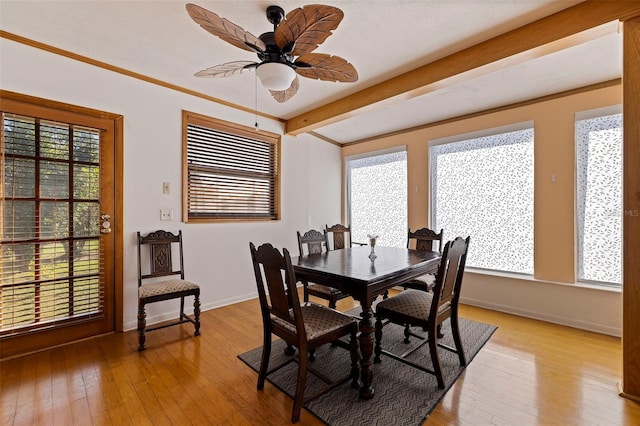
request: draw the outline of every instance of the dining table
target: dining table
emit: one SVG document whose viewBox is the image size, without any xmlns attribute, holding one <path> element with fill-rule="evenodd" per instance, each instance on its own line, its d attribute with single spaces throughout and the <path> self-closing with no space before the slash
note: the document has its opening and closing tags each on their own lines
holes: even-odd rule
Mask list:
<svg viewBox="0 0 640 426">
<path fill-rule="evenodd" d="M 373 374 L 371 369 L 374 344 L 374 315 L 372 308 L 374 300 L 395 286 L 399 286 L 432 270 L 440 261 L 441 253 L 436 251 L 420 251 L 406 248 L 377 246 L 372 251 L 370 246 L 356 246 L 348 248 L 328 251 L 304 256 L 292 257 L 292 263 L 297 280 L 326 285 L 337 289 L 351 296 L 360 303 L 361 309 L 359 328 L 359 341 L 361 356 L 361 386 L 358 393 L 362 399 L 370 399 L 374 397 Z"/>
</svg>

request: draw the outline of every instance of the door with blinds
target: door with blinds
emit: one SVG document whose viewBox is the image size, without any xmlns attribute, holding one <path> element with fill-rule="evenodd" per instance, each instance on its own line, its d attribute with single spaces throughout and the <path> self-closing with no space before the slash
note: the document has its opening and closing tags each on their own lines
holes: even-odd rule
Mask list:
<svg viewBox="0 0 640 426">
<path fill-rule="evenodd" d="M 3 98 L 0 161 L 2 171 L 0 215 L 2 234 L 0 273 L 0 354 L 2 358 L 29 352 L 112 331 L 115 327 L 114 230 L 114 120 L 89 110 L 88 114 Z"/>
</svg>

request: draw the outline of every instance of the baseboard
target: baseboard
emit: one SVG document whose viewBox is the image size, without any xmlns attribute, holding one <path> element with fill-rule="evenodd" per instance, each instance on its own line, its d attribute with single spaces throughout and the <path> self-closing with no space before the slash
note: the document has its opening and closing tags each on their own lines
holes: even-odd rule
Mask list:
<svg viewBox="0 0 640 426">
<path fill-rule="evenodd" d="M 258 297 L 257 292 L 251 293 L 239 296 L 201 304 L 201 312 L 253 299 Z M 171 320 L 175 320 L 177 318 L 179 311 L 179 303 L 174 312 L 163 313 L 151 316 L 147 316 L 146 321 L 148 326 Z M 137 330 L 137 319 L 135 320 L 126 322 L 124 326 L 124 331 Z M 191 314 L 193 310 L 192 311 L 192 306 L 187 305 L 185 308 L 186 313 Z"/>
<path fill-rule="evenodd" d="M 601 324 L 578 320 L 571 318 L 561 317 L 547 313 L 515 308 L 514 307 L 491 303 L 481 300 L 461 297 L 460 302 L 469 305 L 525 317 L 570 327 L 612 336 L 621 338 L 622 332 L 620 328 L 608 326 Z"/>
<path fill-rule="evenodd" d="M 629 399 L 635 402 L 640 403 L 640 397 L 635 395 L 633 395 L 626 393 L 622 390 L 622 384 L 620 383 L 617 384 L 619 396 L 623 397 L 624 398 Z"/>
</svg>

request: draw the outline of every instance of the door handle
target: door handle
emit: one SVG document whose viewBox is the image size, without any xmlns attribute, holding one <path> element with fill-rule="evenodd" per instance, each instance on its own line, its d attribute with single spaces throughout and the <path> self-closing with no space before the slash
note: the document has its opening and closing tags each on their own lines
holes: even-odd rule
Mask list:
<svg viewBox="0 0 640 426">
<path fill-rule="evenodd" d="M 112 229 L 111 228 L 111 223 L 110 219 L 111 219 L 110 215 L 104 214 L 103 213 L 100 217 L 101 222 L 100 227 L 100 233 L 105 234 L 111 233 Z"/>
</svg>

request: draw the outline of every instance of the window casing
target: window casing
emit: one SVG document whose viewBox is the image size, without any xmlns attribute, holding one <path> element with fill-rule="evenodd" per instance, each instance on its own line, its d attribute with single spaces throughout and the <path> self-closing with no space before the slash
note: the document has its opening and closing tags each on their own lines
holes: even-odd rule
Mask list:
<svg viewBox="0 0 640 426">
<path fill-rule="evenodd" d="M 579 281 L 611 286 L 621 285 L 622 267 L 622 219 L 623 215 L 622 190 L 622 113 L 600 113 L 593 111 L 576 114 L 575 128 L 576 148 L 576 186 L 577 264 L 577 275 Z"/>
<path fill-rule="evenodd" d="M 533 275 L 533 255 L 534 139 L 533 123 L 527 122 L 505 129 L 494 129 L 492 134 L 476 137 L 464 136 L 446 141 L 433 141 L 429 149 L 431 190 L 431 227 L 438 230 L 443 228 L 445 241 L 461 236 L 472 236 L 466 265 L 475 268 Z"/>
<path fill-rule="evenodd" d="M 348 217 L 352 230 L 352 240 L 356 242 L 368 242 L 367 234 L 379 234 L 378 244 L 388 246 L 405 247 L 407 239 L 407 161 L 406 150 L 404 146 L 399 150 L 369 153 L 365 156 L 350 157 L 346 159 Z"/>
<path fill-rule="evenodd" d="M 238 220 L 278 220 L 280 216 L 280 135 L 263 131 L 256 131 L 252 128 L 184 111 L 183 116 L 183 218 L 184 222 L 202 222 Z"/>
</svg>

